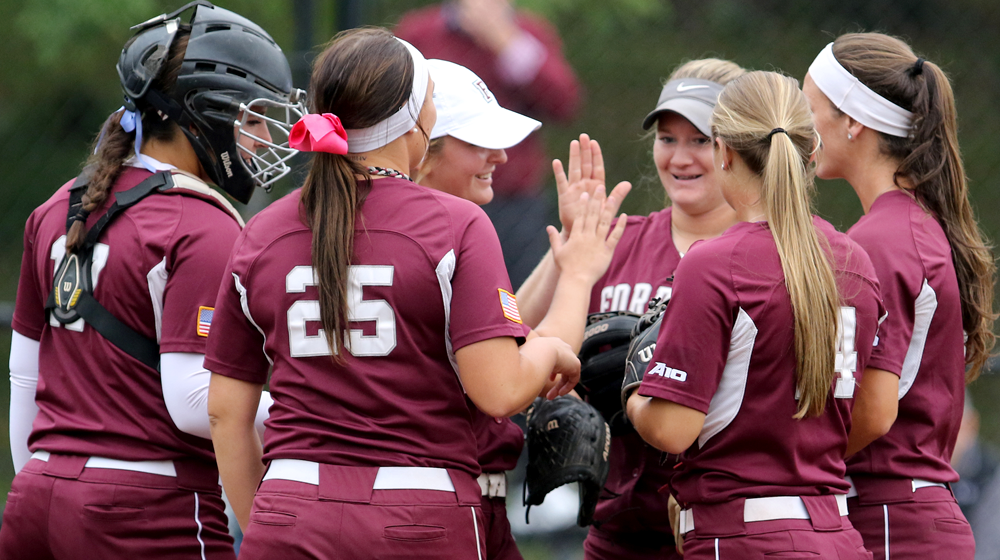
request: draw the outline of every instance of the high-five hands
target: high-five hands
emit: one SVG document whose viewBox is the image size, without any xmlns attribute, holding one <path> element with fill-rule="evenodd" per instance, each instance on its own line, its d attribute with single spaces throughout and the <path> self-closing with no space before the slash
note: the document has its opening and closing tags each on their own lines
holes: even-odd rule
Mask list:
<svg viewBox="0 0 1000 560">
<path fill-rule="evenodd" d="M 581 134 L 579 140 L 573 140 L 570 144 L 568 163 L 568 174 L 560 160 L 553 160 L 553 170 L 557 187 L 559 211 L 563 241 L 567 240 L 576 219 L 586 209 L 586 202 L 582 202 L 581 195 L 585 193 L 592 197 L 597 187 L 605 188 L 605 168 L 601 148 L 596 140 L 591 140 L 587 134 Z M 616 212 L 633 186 L 628 182 L 624 181 L 617 184 L 607 198 L 607 204 L 612 206 L 612 215 Z"/>
</svg>

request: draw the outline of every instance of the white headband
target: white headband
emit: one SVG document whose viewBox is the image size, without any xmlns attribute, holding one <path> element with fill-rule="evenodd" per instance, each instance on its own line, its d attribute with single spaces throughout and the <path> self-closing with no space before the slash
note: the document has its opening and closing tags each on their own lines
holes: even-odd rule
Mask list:
<svg viewBox="0 0 1000 560">
<path fill-rule="evenodd" d="M 837 108 L 867 127 L 897 137 L 909 137 L 914 117 L 912 113 L 887 100 L 864 85 L 838 62 L 832 51 L 833 43 L 829 43 L 819 54 L 813 62 L 808 71 L 817 87 L 830 99 Z"/>
<path fill-rule="evenodd" d="M 416 48 L 402 39 L 395 38 L 407 48 L 413 60 L 414 73 L 413 78 L 413 88 L 408 102 L 394 114 L 386 119 L 370 127 L 362 129 L 350 129 L 346 130 L 348 138 L 348 149 L 350 153 L 359 153 L 373 150 L 384 146 L 400 137 L 415 126 L 426 96 L 429 74 L 425 58 Z"/>
</svg>

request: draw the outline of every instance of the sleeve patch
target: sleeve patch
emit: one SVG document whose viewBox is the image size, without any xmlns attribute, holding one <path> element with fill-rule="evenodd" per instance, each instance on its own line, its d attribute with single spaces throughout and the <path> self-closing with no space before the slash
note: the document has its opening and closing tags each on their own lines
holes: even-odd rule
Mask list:
<svg viewBox="0 0 1000 560">
<path fill-rule="evenodd" d="M 196 330 L 198 335 L 204 337 L 208 337 L 214 313 L 214 308 L 210 307 L 201 306 L 198 311 L 197 318 L 197 325 Z"/>
<path fill-rule="evenodd" d="M 509 320 L 522 325 L 522 320 L 519 313 L 515 296 L 509 292 L 501 288 L 498 288 L 501 308 L 504 316 Z"/>
</svg>

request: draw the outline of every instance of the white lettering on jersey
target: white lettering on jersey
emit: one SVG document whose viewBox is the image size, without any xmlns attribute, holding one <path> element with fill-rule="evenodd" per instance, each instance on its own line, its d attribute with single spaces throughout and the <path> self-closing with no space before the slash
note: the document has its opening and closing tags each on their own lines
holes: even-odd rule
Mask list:
<svg viewBox="0 0 1000 560">
<path fill-rule="evenodd" d="M 362 329 L 349 329 L 345 334 L 348 341 L 348 350 L 352 355 L 360 357 L 387 356 L 396 347 L 395 313 L 386 300 L 363 300 L 363 287 L 368 286 L 392 286 L 394 266 L 380 266 L 358 265 L 349 267 L 348 298 L 348 311 L 350 320 L 356 322 L 375 321 L 375 335 L 365 336 Z M 286 312 L 291 357 L 329 356 L 331 352 L 323 330 L 319 329 L 316 335 L 307 335 L 306 323 L 321 321 L 319 301 L 314 300 L 298 300 Z M 295 266 L 286 277 L 286 293 L 304 293 L 307 286 L 315 286 L 315 270 L 310 266 Z"/>
<path fill-rule="evenodd" d="M 623 311 L 627 309 L 628 302 L 631 289 L 629 283 L 621 283 L 614 287 L 611 306 L 611 311 Z"/>
<path fill-rule="evenodd" d="M 641 314 L 648 310 L 648 303 L 651 298 L 652 286 L 647 283 L 638 283 L 633 287 L 627 283 L 622 283 L 615 285 L 609 285 L 602 288 L 600 298 L 600 312 L 619 311 L 628 311 Z M 666 286 L 661 286 L 657 288 L 655 296 L 662 299 L 669 299 L 673 288 Z"/>
<path fill-rule="evenodd" d="M 839 375 L 836 384 L 834 394 L 835 398 L 849 399 L 854 397 L 855 383 L 854 374 L 857 370 L 856 333 L 856 309 L 852 307 L 840 307 L 840 320 L 837 327 L 835 369 Z"/>
<path fill-rule="evenodd" d="M 629 304 L 628 311 L 639 314 L 646 312 L 648 302 L 652 291 L 652 286 L 647 283 L 636 283 L 633 289 L 631 300 Z"/>
<path fill-rule="evenodd" d="M 687 377 L 687 372 L 666 366 L 663 362 L 655 362 L 654 367 L 647 372 L 647 375 L 658 375 L 658 376 L 682 382 L 686 381 Z"/>
<path fill-rule="evenodd" d="M 100 274 L 103 269 L 106 265 L 109 257 L 109 245 L 102 243 L 96 243 L 92 255 L 91 277 L 93 282 L 92 289 L 96 290 Z M 50 251 L 50 257 L 55 263 L 55 267 L 57 268 L 65 255 L 66 236 L 62 235 L 53 244 Z M 82 318 L 70 323 L 64 325 L 57 320 L 54 316 L 50 316 L 49 321 L 51 327 L 63 327 L 76 332 L 83 332 L 84 328 L 84 321 Z"/>
</svg>

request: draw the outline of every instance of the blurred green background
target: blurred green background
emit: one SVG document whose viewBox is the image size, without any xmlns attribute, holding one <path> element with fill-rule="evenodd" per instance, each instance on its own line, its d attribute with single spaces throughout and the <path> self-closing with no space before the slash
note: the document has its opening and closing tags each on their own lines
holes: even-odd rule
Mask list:
<svg viewBox="0 0 1000 560">
<path fill-rule="evenodd" d="M 960 119 L 960 137 L 974 203 L 983 228 L 991 239 L 1000 238 L 1000 191 L 994 185 L 1000 170 L 1000 114 L 992 105 L 1000 86 L 1000 3 L 992 0 L 601 0 L 521 0 L 514 3 L 548 17 L 562 35 L 566 54 L 585 88 L 585 105 L 573 124 L 542 127 L 552 157 L 565 157 L 567 143 L 583 131 L 602 141 L 610 181 L 629 180 L 638 187 L 624 204 L 628 213 L 644 213 L 662 207 L 664 197 L 651 162 L 651 141 L 643 138 L 639 123 L 656 101 L 663 79 L 682 61 L 709 56 L 728 58 L 750 69 L 781 70 L 801 80 L 814 56 L 835 36 L 850 31 L 880 31 L 904 37 L 922 56 L 941 65 L 952 76 Z M 122 104 L 114 63 L 132 25 L 180 6 L 180 0 L 0 0 L 0 233 L 0 319 L 10 320 L 20 263 L 23 223 L 31 211 L 78 171 L 92 139 L 106 116 Z M 264 26 L 284 48 L 298 76 L 296 86 L 304 88 L 309 59 L 344 22 L 392 26 L 403 12 L 431 2 L 392 0 L 219 0 L 218 4 L 237 11 Z M 844 230 L 859 218 L 862 210 L 848 184 L 820 181 L 816 202 L 817 212 Z M 1000 376 L 984 375 L 971 389 L 983 416 L 983 437 L 1000 444 L 1000 416 L 994 406 L 1000 393 Z M 7 489 L 13 475 L 5 435 L 0 450 L 0 488 Z M 0 356 L 8 355 L 9 325 L 0 329 Z M 0 382 L 0 403 L 6 412 L 9 384 Z M 279 196 L 295 185 L 289 179 L 271 195 Z M 259 192 L 249 214 L 269 200 Z M 7 434 L 7 413 L 0 415 L 0 433 Z"/>
</svg>

